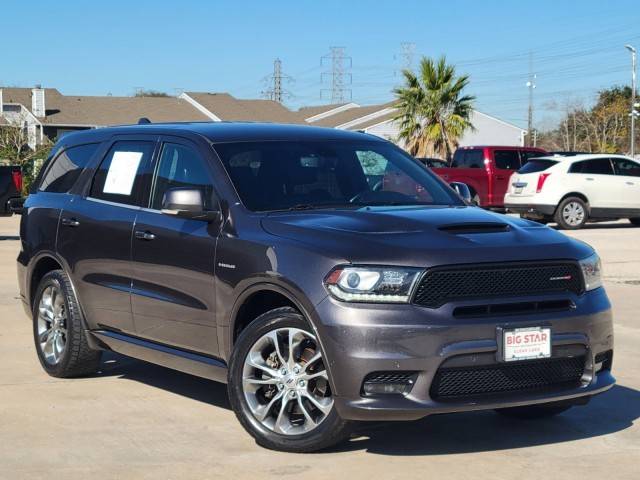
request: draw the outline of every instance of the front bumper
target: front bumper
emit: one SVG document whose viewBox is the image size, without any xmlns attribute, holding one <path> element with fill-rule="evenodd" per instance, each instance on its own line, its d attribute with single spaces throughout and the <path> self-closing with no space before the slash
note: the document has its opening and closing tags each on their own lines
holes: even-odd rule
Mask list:
<svg viewBox="0 0 640 480">
<path fill-rule="evenodd" d="M 453 307 L 474 303 L 462 302 L 432 310 L 412 305 L 379 305 L 342 303 L 328 297 L 317 306 L 314 319 L 326 356 L 337 410 L 343 418 L 354 420 L 413 420 L 432 414 L 508 407 L 576 399 L 597 394 L 610 388 L 616 382 L 608 369 L 595 373 L 595 355 L 613 349 L 613 334 L 610 304 L 603 288 L 582 295 L 564 294 L 545 295 L 545 299 L 571 298 L 576 308 L 562 312 L 485 318 L 458 319 L 452 316 Z M 469 398 L 438 400 L 430 397 L 430 388 L 439 367 L 452 359 L 472 366 L 493 354 L 496 359 L 499 348 L 497 331 L 501 328 L 517 328 L 527 326 L 550 326 L 552 331 L 552 353 L 554 357 L 574 348 L 582 348 L 586 362 L 581 384 L 558 390 L 513 392 Z M 378 371 L 414 371 L 419 373 L 410 393 L 367 396 L 362 393 L 362 385 L 367 374 Z M 491 303 L 504 303 L 506 299 L 494 299 Z M 514 302 L 525 300 L 521 297 L 507 299 Z"/>
</svg>

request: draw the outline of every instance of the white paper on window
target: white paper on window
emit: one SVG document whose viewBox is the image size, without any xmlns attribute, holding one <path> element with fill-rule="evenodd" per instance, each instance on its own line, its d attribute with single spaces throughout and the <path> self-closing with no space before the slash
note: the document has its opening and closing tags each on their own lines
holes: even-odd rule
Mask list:
<svg viewBox="0 0 640 480">
<path fill-rule="evenodd" d="M 115 151 L 107 175 L 103 190 L 103 192 L 108 194 L 131 195 L 136 175 L 143 153 L 139 152 Z"/>
</svg>

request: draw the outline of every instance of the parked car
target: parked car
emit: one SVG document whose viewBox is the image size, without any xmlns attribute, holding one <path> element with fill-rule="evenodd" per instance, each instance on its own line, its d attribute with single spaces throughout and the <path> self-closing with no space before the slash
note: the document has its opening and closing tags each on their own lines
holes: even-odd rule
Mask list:
<svg viewBox="0 0 640 480">
<path fill-rule="evenodd" d="M 471 191 L 474 203 L 485 208 L 504 209 L 504 196 L 507 190 L 509 179 L 512 173 L 527 163 L 530 158 L 547 155 L 546 151 L 537 148 L 521 147 L 476 146 L 458 148 L 454 154 L 453 160 L 450 168 L 433 168 L 434 172 L 448 182 L 459 182 L 467 184 Z"/>
<path fill-rule="evenodd" d="M 610 304 L 601 283 L 599 258 L 591 247 L 539 224 L 466 205 L 453 190 L 394 144 L 366 134 L 316 127 L 231 123 L 192 123 L 103 128 L 69 134 L 60 139 L 24 209 L 20 229 L 22 249 L 18 257 L 19 289 L 26 311 L 32 319 L 35 350 L 45 371 L 56 378 L 90 374 L 98 368 L 101 350 L 109 350 L 228 384 L 229 401 L 243 427 L 264 447 L 297 452 L 319 450 L 345 439 L 356 421 L 411 420 L 438 413 L 491 409 L 508 416 L 546 417 L 583 403 L 612 386 L 613 331 Z M 382 175 L 382 181 L 368 182 L 368 175 Z"/>
<path fill-rule="evenodd" d="M 640 163 L 624 156 L 604 154 L 588 154 L 569 157 L 549 157 L 533 159 L 512 176 L 510 189 L 505 198 L 505 204 L 508 210 L 522 216 L 547 222 L 554 221 L 563 229 L 578 229 L 584 226 L 587 221 L 626 218 L 636 225 L 640 225 Z"/>
<path fill-rule="evenodd" d="M 11 203 L 12 201 L 21 197 L 22 185 L 23 180 L 22 175 L 22 169 L 18 166 L 0 166 L 0 216 L 12 216 Z"/>
<path fill-rule="evenodd" d="M 416 159 L 427 167 L 430 168 L 444 168 L 448 167 L 448 162 L 444 160 L 438 158 L 426 157 L 417 157 Z"/>
</svg>

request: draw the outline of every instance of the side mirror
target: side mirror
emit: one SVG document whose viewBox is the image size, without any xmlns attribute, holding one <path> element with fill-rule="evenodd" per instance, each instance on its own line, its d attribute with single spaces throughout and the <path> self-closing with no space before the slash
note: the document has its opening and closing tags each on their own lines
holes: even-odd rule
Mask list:
<svg viewBox="0 0 640 480">
<path fill-rule="evenodd" d="M 219 212 L 215 210 L 205 210 L 203 194 L 201 190 L 192 188 L 174 188 L 166 191 L 163 197 L 162 208 L 162 213 L 183 218 L 208 221 L 212 221 L 219 217 Z"/>
<path fill-rule="evenodd" d="M 23 211 L 24 205 L 26 198 L 13 198 L 8 201 L 8 211 L 13 214 L 20 215 L 22 215 Z"/>
<path fill-rule="evenodd" d="M 465 183 L 459 182 L 453 182 L 449 184 L 456 192 L 465 202 L 470 203 L 472 199 L 471 193 L 469 187 Z"/>
</svg>

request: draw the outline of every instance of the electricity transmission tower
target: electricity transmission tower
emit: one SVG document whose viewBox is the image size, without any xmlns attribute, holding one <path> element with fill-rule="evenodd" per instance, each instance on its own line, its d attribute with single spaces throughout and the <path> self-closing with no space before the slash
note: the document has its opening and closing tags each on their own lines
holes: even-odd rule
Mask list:
<svg viewBox="0 0 640 480">
<path fill-rule="evenodd" d="M 283 88 L 283 83 L 292 81 L 291 77 L 283 73 L 282 68 L 282 61 L 277 58 L 274 60 L 273 73 L 263 79 L 268 84 L 268 88 L 262 92 L 263 97 L 277 102 L 282 103 L 284 98 L 292 96 L 289 92 Z"/>
<path fill-rule="evenodd" d="M 352 75 L 346 70 L 350 70 L 352 66 L 352 61 L 351 57 L 345 55 L 345 47 L 331 47 L 328 55 L 322 56 L 320 62 L 321 66 L 326 66 L 330 62 L 331 71 L 326 71 L 321 73 L 321 83 L 324 83 L 326 78 L 330 79 L 331 84 L 330 88 L 321 89 L 320 97 L 325 98 L 327 92 L 330 92 L 331 104 L 342 103 L 346 100 L 351 100 L 352 91 L 349 87 L 352 83 Z"/>
<path fill-rule="evenodd" d="M 413 70 L 414 63 L 414 59 L 416 44 L 412 42 L 402 42 L 400 45 L 401 49 L 398 55 L 396 55 L 396 60 L 399 60 L 400 71 L 405 70 Z"/>
</svg>

